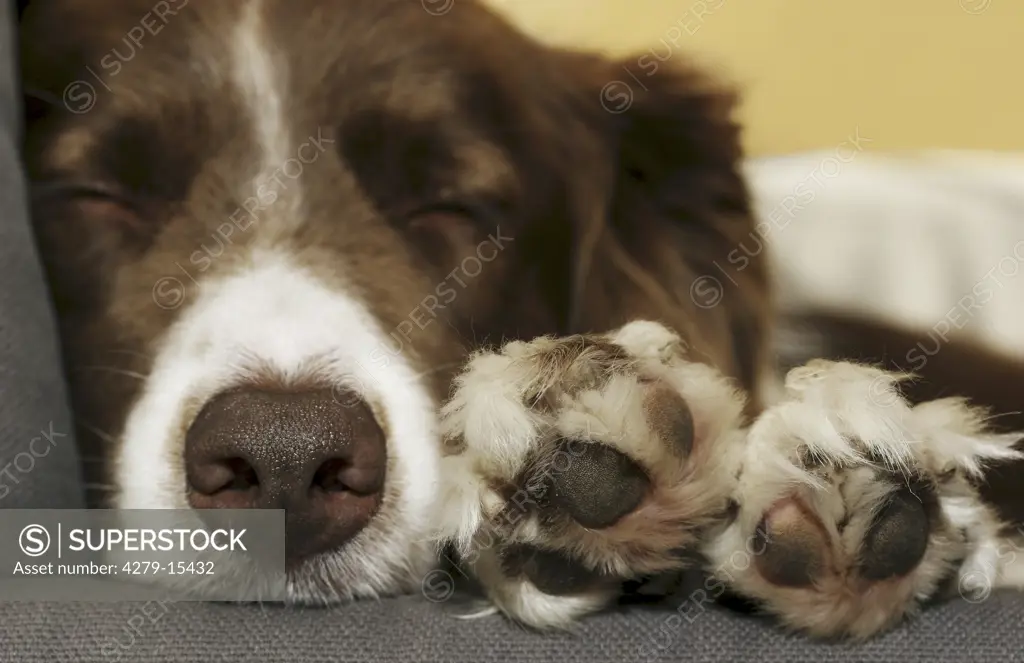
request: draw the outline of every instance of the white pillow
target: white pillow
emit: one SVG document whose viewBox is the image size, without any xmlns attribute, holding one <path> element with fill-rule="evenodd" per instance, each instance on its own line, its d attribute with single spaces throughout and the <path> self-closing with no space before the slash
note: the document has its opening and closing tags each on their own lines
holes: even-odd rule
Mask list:
<svg viewBox="0 0 1024 663">
<path fill-rule="evenodd" d="M 976 337 L 1009 352 L 1024 355 L 1024 156 L 962 152 L 934 152 L 895 156 L 879 156 L 851 149 L 752 160 L 745 167 L 763 232 L 767 237 L 783 309 L 796 312 L 815 308 L 863 313 L 913 327 Z"/>
</svg>

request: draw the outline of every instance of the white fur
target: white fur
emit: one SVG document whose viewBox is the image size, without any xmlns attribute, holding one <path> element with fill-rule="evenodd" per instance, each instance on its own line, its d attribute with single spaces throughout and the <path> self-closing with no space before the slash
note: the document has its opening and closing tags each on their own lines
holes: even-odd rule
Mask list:
<svg viewBox="0 0 1024 663">
<path fill-rule="evenodd" d="M 201 402 L 237 381 L 258 363 L 289 377 L 305 363 L 313 359 L 329 365 L 330 376 L 343 388 L 359 385 L 363 398 L 378 407 L 389 431 L 388 452 L 393 470 L 387 481 L 401 487 L 391 508 L 392 531 L 407 540 L 385 542 L 359 561 L 371 576 L 373 567 L 403 566 L 414 545 L 428 539 L 438 487 L 439 450 L 434 403 L 412 368 L 399 357 L 385 365 L 361 361 L 387 341 L 387 335 L 362 304 L 341 291 L 329 287 L 283 255 L 255 253 L 248 269 L 221 279 L 201 283 L 197 300 L 168 331 L 143 393 L 128 417 L 116 466 L 119 508 L 187 508 L 180 459 L 184 443 L 180 438 L 189 399 Z M 362 539 L 374 537 L 372 525 L 349 544 L 358 548 Z M 367 587 L 383 587 L 384 579 L 368 578 Z"/>
<path fill-rule="evenodd" d="M 254 114 L 254 121 L 257 138 L 264 154 L 263 168 L 272 172 L 291 156 L 292 142 L 285 122 L 281 92 L 284 88 L 285 73 L 282 69 L 282 58 L 272 58 L 272 46 L 265 38 L 265 24 L 261 14 L 262 0 L 255 0 L 245 5 L 242 18 L 231 37 L 232 75 L 235 84 L 245 97 L 248 109 Z"/>
<path fill-rule="evenodd" d="M 993 434 L 985 430 L 983 414 L 960 399 L 950 398 L 927 402 L 911 408 L 895 389 L 898 382 L 906 377 L 870 366 L 815 360 L 790 371 L 785 380 L 790 399 L 767 410 L 752 426 L 748 435 L 748 456 L 754 464 L 777 463 L 782 474 L 801 478 L 812 486 L 818 481 L 801 467 L 798 452 L 801 447 L 824 460 L 851 463 L 860 462 L 862 450 L 874 452 L 891 469 L 906 470 L 915 465 L 935 474 L 955 467 L 977 477 L 987 462 L 1017 459 L 1022 455 L 1011 447 L 1022 434 Z"/>
<path fill-rule="evenodd" d="M 524 462 L 536 439 L 542 423 L 537 415 L 523 404 L 523 394 L 532 377 L 528 371 L 529 365 L 506 355 L 478 353 L 469 360 L 466 370 L 456 379 L 456 391 L 442 409 L 442 433 L 446 440 L 464 439 L 469 445 L 462 453 L 445 457 L 442 470 L 445 480 L 441 510 L 444 518 L 437 532 L 438 539 L 452 538 L 461 550 L 468 551 L 485 515 L 501 508 L 502 500 L 480 478 L 484 476 L 514 476 Z"/>
<path fill-rule="evenodd" d="M 467 370 L 456 379 L 457 391 L 443 408 L 445 436 L 465 435 L 483 448 L 474 447 L 473 452 L 479 454 L 479 462 L 489 463 L 483 470 L 509 476 L 517 471 L 535 439 L 540 422 L 537 416 L 522 404 L 524 392 L 532 378 L 526 365 L 516 359 L 503 355 L 482 353 L 473 357 L 467 365 Z"/>
<path fill-rule="evenodd" d="M 655 322 L 642 320 L 638 320 L 625 325 L 609 334 L 610 340 L 626 349 L 633 356 L 659 359 L 663 358 L 666 351 L 674 345 L 681 344 L 681 339 L 664 326 Z"/>
<path fill-rule="evenodd" d="M 614 587 L 597 589 L 571 596 L 553 596 L 540 591 L 526 578 L 508 579 L 503 573 L 496 553 L 492 548 L 481 551 L 472 564 L 472 570 L 480 580 L 494 606 L 507 615 L 524 624 L 537 628 L 570 628 L 576 620 L 601 608 L 609 603 L 617 593 Z"/>
</svg>

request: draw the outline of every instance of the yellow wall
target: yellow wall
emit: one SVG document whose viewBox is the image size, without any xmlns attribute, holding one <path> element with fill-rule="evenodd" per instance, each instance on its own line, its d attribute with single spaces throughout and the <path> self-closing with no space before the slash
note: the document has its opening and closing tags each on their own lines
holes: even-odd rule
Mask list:
<svg viewBox="0 0 1024 663">
<path fill-rule="evenodd" d="M 674 39 L 678 44 L 676 57 L 696 57 L 740 85 L 746 100 L 740 115 L 747 127 L 747 148 L 753 154 L 780 153 L 835 146 L 858 128 L 869 149 L 958 148 L 1024 150 L 1024 0 L 489 0 L 535 34 L 557 43 L 586 46 L 621 55 L 656 47 L 662 58 Z"/>
</svg>

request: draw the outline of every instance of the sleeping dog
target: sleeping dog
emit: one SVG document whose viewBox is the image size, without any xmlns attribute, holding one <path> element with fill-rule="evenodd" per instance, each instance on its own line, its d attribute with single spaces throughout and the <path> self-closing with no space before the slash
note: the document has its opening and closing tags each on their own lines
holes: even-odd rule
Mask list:
<svg viewBox="0 0 1024 663">
<path fill-rule="evenodd" d="M 1016 459 L 1013 433 L 986 429 L 986 412 L 964 399 L 915 399 L 902 374 L 875 365 L 815 360 L 776 379 L 771 335 L 776 325 L 764 251 L 741 250 L 761 241 L 739 166 L 741 151 L 731 92 L 683 63 L 657 69 L 630 93 L 614 85 L 622 63 L 535 43 L 473 0 L 426 4 L 413 0 L 38 1 L 26 12 L 22 37 L 28 128 L 25 148 L 39 245 L 53 290 L 87 475 L 105 505 L 121 508 L 277 508 L 287 510 L 288 592 L 295 603 L 324 603 L 414 590 L 437 560 L 437 543 L 450 542 L 499 610 L 532 627 L 561 627 L 618 599 L 625 586 L 699 564 L 707 574 L 701 600 L 737 593 L 791 626 L 819 636 L 869 637 L 952 588 L 1016 584 L 1021 573 L 1002 552 L 1012 542 L 1002 515 L 981 493 L 984 468 Z M 724 265 L 730 275 L 725 284 L 700 278 Z"/>
</svg>

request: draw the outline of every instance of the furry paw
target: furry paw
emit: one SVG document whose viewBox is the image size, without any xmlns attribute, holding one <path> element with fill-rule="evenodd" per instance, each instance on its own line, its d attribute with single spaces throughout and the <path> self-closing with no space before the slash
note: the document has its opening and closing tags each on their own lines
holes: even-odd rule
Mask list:
<svg viewBox="0 0 1024 663">
<path fill-rule="evenodd" d="M 618 597 L 623 581 L 682 567 L 685 549 L 692 548 L 702 530 L 722 519 L 731 491 L 728 472 L 741 448 L 743 397 L 715 369 L 688 360 L 681 340 L 662 325 L 636 321 L 609 334 L 538 339 L 506 344 L 499 352 L 475 354 L 457 382 L 457 390 L 443 411 L 446 443 L 446 511 L 452 519 L 448 532 L 464 561 L 476 575 L 493 603 L 512 618 L 535 627 L 562 626 Z"/>
<path fill-rule="evenodd" d="M 1022 436 L 989 435 L 984 428 L 983 413 L 954 398 L 909 406 L 896 390 L 901 376 L 854 364 L 817 361 L 791 371 L 786 380 L 788 398 L 762 414 L 751 427 L 736 478 L 735 506 L 729 521 L 702 546 L 711 576 L 792 627 L 817 635 L 863 638 L 891 626 L 950 585 L 963 587 L 962 578 L 997 575 L 999 538 L 1002 528 L 993 511 L 981 502 L 974 484 L 986 462 L 1017 457 L 1011 445 Z"/>
</svg>

